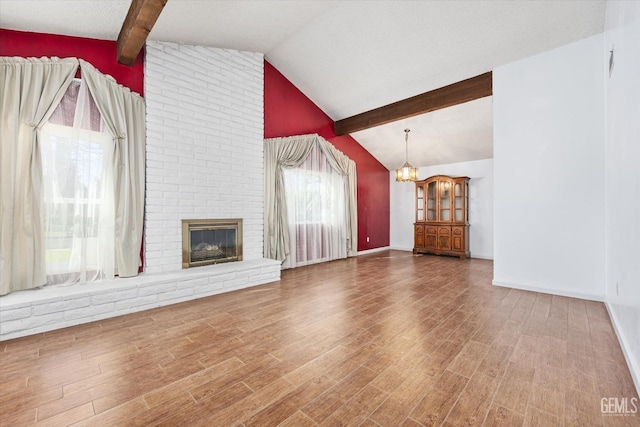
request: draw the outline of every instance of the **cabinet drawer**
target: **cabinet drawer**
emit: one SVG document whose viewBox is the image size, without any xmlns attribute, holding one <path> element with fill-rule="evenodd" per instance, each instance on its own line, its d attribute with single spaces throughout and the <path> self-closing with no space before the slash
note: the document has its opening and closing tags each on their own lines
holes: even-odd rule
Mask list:
<svg viewBox="0 0 640 427">
<path fill-rule="evenodd" d="M 434 227 L 426 227 L 426 233 L 429 234 L 437 234 L 437 229 Z"/>
<path fill-rule="evenodd" d="M 424 226 L 420 226 L 415 226 L 415 234 L 424 234 Z"/>
<path fill-rule="evenodd" d="M 460 227 L 453 228 L 453 234 L 457 236 L 461 236 L 463 233 L 463 229 L 461 227 Z"/>
<path fill-rule="evenodd" d="M 442 235 L 443 234 L 447 235 L 451 234 L 451 229 L 448 227 L 439 227 L 438 230 L 438 234 Z"/>
</svg>

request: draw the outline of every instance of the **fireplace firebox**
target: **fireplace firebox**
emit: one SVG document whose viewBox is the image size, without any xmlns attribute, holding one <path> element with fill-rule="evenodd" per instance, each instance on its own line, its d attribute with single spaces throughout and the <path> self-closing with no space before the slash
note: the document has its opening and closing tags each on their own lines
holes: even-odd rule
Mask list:
<svg viewBox="0 0 640 427">
<path fill-rule="evenodd" d="M 242 260 L 242 219 L 193 219 L 189 220 L 182 220 L 182 267 L 186 268 Z"/>
</svg>

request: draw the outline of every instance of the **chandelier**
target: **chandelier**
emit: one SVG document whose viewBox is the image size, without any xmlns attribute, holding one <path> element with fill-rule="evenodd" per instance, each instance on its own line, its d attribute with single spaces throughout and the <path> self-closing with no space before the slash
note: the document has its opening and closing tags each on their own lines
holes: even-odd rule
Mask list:
<svg viewBox="0 0 640 427">
<path fill-rule="evenodd" d="M 405 129 L 405 151 L 406 157 L 404 165 L 396 170 L 396 181 L 401 182 L 416 181 L 418 177 L 418 173 L 417 168 L 413 167 L 408 161 L 408 135 L 411 129 Z"/>
</svg>

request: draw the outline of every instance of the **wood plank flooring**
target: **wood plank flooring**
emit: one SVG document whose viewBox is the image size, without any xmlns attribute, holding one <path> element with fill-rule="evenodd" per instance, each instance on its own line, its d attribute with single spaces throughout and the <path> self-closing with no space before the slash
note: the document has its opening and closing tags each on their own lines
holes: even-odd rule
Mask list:
<svg viewBox="0 0 640 427">
<path fill-rule="evenodd" d="M 0 426 L 152 426 L 435 426 L 609 426 L 640 425 L 640 415 L 623 417 L 601 415 L 602 397 L 638 398 L 604 304 L 492 286 L 492 261 L 415 255 L 405 252 L 387 251 L 283 272 L 281 282 L 0 343 Z"/>
</svg>

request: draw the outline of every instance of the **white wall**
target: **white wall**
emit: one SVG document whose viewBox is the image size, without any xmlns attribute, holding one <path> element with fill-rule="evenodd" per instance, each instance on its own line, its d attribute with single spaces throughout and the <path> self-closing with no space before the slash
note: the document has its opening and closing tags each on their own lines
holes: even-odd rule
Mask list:
<svg viewBox="0 0 640 427">
<path fill-rule="evenodd" d="M 603 64 L 608 64 L 609 50 L 614 49 L 614 69 L 610 78 L 605 70 L 606 110 L 606 301 L 637 387 L 640 391 L 640 219 L 640 121 L 640 14 L 640 2 L 618 2 L 608 1 L 607 6 L 603 55 Z"/>
<path fill-rule="evenodd" d="M 243 218 L 243 256 L 245 260 L 262 258 L 264 193 L 263 180 L 263 54 L 162 42 L 148 42 L 146 48 L 145 79 L 145 94 L 147 106 L 147 176 L 145 238 L 145 272 L 152 273 L 181 270 L 181 219 Z"/>
<path fill-rule="evenodd" d="M 604 298 L 605 255 L 604 244 L 604 95 L 602 61 L 604 37 L 600 34 L 577 42 L 497 68 L 493 72 L 494 134 L 494 284 L 600 300 Z"/>
<path fill-rule="evenodd" d="M 472 258 L 493 259 L 493 159 L 486 159 L 477 161 L 465 162 L 419 168 L 419 178 L 424 179 L 434 175 L 467 176 L 471 178 L 469 184 L 470 253 Z M 390 174 L 390 247 L 394 249 L 413 250 L 413 225 L 415 221 L 415 184 L 395 182 L 395 173 L 393 170 Z"/>
</svg>

